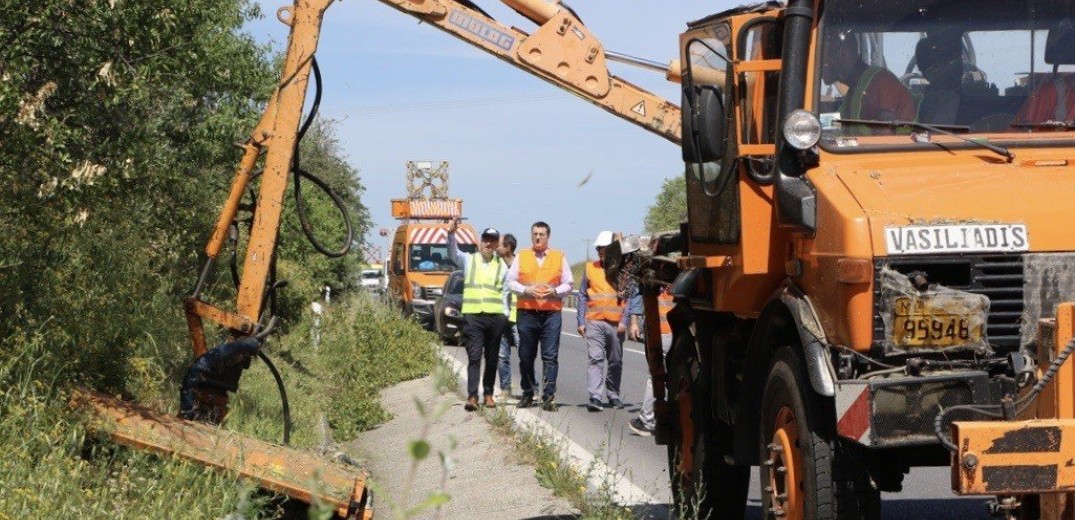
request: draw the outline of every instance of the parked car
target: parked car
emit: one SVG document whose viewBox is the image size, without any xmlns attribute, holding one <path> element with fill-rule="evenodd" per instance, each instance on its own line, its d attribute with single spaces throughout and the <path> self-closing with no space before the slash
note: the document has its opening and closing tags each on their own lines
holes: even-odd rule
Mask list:
<svg viewBox="0 0 1075 520">
<path fill-rule="evenodd" d="M 378 293 L 382 291 L 383 281 L 383 270 L 380 268 L 370 268 L 361 270 L 361 275 L 359 283 L 362 289 L 371 292 Z"/>
<path fill-rule="evenodd" d="M 448 344 L 460 345 L 462 341 L 462 331 L 464 322 L 461 311 L 464 282 L 463 277 L 463 271 L 457 270 L 452 272 L 446 280 L 442 289 L 442 294 L 437 297 L 434 304 L 433 315 L 436 333 Z"/>
</svg>

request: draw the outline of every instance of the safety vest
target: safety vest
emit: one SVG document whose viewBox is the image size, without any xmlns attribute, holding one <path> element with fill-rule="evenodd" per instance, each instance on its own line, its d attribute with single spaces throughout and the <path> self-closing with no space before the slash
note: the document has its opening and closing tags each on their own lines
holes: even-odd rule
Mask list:
<svg viewBox="0 0 1075 520">
<path fill-rule="evenodd" d="M 1075 85 L 1071 76 L 1055 75 L 1052 79 L 1041 83 L 1012 120 L 1013 124 L 1039 123 L 1050 121 L 1069 122 L 1075 115 Z"/>
<path fill-rule="evenodd" d="M 560 284 L 562 276 L 563 253 L 557 250 L 547 249 L 543 262 L 539 267 L 534 251 L 530 249 L 523 249 L 518 256 L 519 266 L 519 282 L 525 286 L 544 284 L 554 288 Z M 527 310 L 558 311 L 562 309 L 562 301 L 558 298 L 539 299 L 528 295 L 518 296 L 517 308 Z"/>
<path fill-rule="evenodd" d="M 503 278 L 505 270 L 504 263 L 495 256 L 493 261 L 486 263 L 481 257 L 480 253 L 472 253 L 468 262 L 463 294 L 462 314 L 477 314 L 481 313 L 496 314 L 503 314 Z"/>
<path fill-rule="evenodd" d="M 672 330 L 668 321 L 667 316 L 669 312 L 675 305 L 673 295 L 663 292 L 658 297 L 658 309 L 660 320 L 660 331 L 662 335 L 671 334 Z"/>
<path fill-rule="evenodd" d="M 616 291 L 607 281 L 603 268 L 599 261 L 586 264 L 587 294 L 587 309 L 585 315 L 587 321 L 605 321 L 618 323 L 622 317 L 623 307 L 618 301 Z"/>
<path fill-rule="evenodd" d="M 512 293 L 508 290 L 507 295 L 509 303 L 509 313 L 508 318 L 509 322 L 513 323 L 517 323 L 517 297 Z"/>
<path fill-rule="evenodd" d="M 869 66 L 862 74 L 854 86 L 850 89 L 844 102 L 840 109 L 840 116 L 844 119 L 863 119 L 862 114 L 863 100 L 870 87 L 874 79 L 878 74 L 886 69 L 874 66 Z M 863 125 L 845 125 L 846 129 L 844 133 L 847 135 L 868 135 L 870 132 L 869 128 Z"/>
</svg>

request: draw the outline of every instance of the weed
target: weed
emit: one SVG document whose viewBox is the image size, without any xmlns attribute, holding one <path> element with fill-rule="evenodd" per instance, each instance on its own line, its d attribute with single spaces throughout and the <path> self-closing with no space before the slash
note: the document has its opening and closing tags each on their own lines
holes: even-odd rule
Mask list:
<svg viewBox="0 0 1075 520">
<path fill-rule="evenodd" d="M 184 516 L 199 518 L 271 518 L 281 514 L 277 500 L 230 475 L 172 458 L 153 455 L 93 440 L 87 434 L 84 417 L 67 406 L 73 378 L 98 388 L 117 388 L 130 397 L 139 397 L 175 411 L 176 370 L 186 359 L 181 341 L 160 342 L 149 337 L 120 356 L 94 352 L 69 355 L 57 347 L 54 337 L 27 326 L 0 340 L 0 453 L 0 490 L 0 518 L 30 517 L 129 518 Z M 339 438 L 346 441 L 389 416 L 379 405 L 379 390 L 394 383 L 428 374 L 435 367 L 429 334 L 397 313 L 360 295 L 337 303 L 323 318 L 321 348 L 316 351 L 306 346 L 310 330 L 309 319 L 294 325 L 283 337 L 267 344 L 267 350 L 284 376 L 293 420 L 292 445 L 316 447 L 327 435 L 319 429 L 322 414 Z M 243 377 L 240 391 L 236 395 L 225 427 L 278 443 L 283 433 L 279 395 L 270 372 L 256 361 Z M 103 355 L 106 359 L 83 364 L 88 355 Z M 106 367 L 108 358 L 123 360 L 119 367 Z"/>
</svg>

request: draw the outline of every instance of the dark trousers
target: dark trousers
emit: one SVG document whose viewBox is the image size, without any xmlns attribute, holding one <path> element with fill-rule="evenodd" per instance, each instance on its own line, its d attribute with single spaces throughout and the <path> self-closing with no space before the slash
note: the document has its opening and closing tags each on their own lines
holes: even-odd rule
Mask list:
<svg viewBox="0 0 1075 520">
<path fill-rule="evenodd" d="M 543 372 L 542 385 L 542 396 L 546 398 L 555 395 L 558 366 L 558 354 L 562 323 L 561 311 L 539 311 L 519 309 L 517 326 L 519 334 L 518 352 L 520 360 L 521 389 L 524 396 L 533 396 L 538 387 L 535 372 L 535 362 L 539 345 L 541 354 Z"/>
<path fill-rule="evenodd" d="M 468 397 L 478 397 L 479 375 L 484 395 L 493 395 L 499 354 L 500 341 L 503 331 L 507 324 L 507 317 L 502 314 L 480 313 L 478 314 L 465 314 L 465 323 L 463 331 L 464 340 L 468 357 L 468 378 L 467 383 Z M 481 366 L 483 358 L 485 362 L 484 371 Z"/>
</svg>

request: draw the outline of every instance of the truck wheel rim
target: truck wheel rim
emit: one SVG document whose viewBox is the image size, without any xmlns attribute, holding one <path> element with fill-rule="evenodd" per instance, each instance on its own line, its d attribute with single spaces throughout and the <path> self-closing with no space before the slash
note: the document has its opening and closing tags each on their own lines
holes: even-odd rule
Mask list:
<svg viewBox="0 0 1075 520">
<path fill-rule="evenodd" d="M 802 457 L 799 445 L 798 423 L 795 416 L 789 407 L 785 406 L 778 411 L 775 421 L 772 439 L 767 447 L 769 457 L 765 464 L 768 468 L 769 479 L 765 490 L 769 495 L 770 512 L 774 517 L 792 520 L 800 520 L 804 518 L 805 509 L 802 490 Z"/>
</svg>

